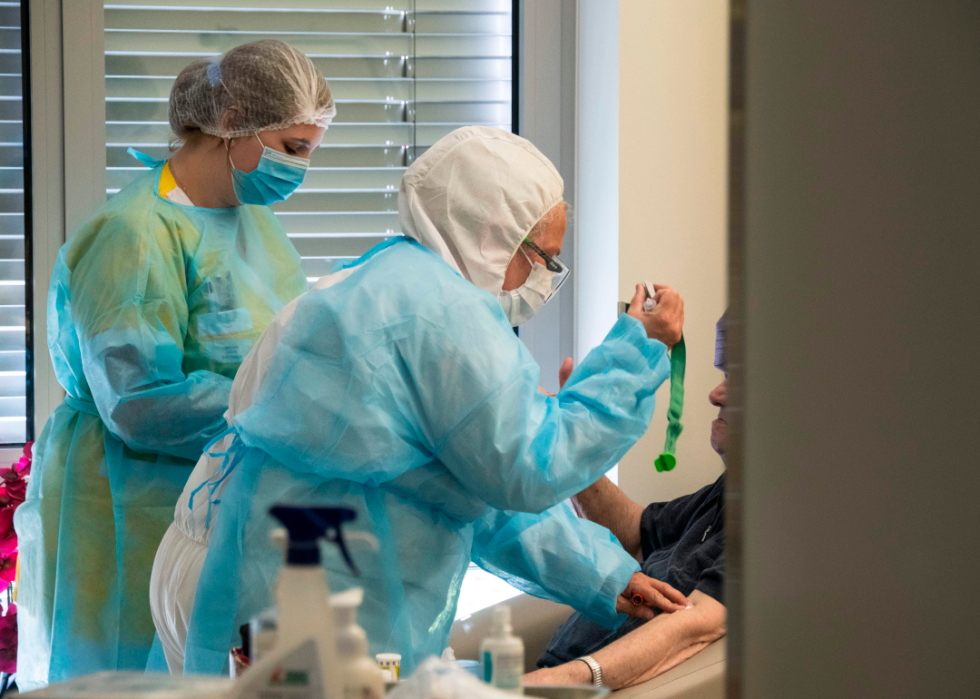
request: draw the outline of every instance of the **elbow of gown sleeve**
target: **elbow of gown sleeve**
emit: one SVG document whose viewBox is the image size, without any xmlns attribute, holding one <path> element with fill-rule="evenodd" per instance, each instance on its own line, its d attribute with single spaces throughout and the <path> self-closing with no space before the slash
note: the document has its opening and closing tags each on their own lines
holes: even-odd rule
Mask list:
<svg viewBox="0 0 980 699">
<path fill-rule="evenodd" d="M 233 380 L 210 371 L 196 371 L 185 375 L 181 368 L 183 353 L 167 334 L 163 341 L 151 345 L 153 352 L 140 351 L 143 344 L 121 338 L 111 338 L 108 332 L 82 348 L 85 372 L 95 404 L 108 430 L 135 451 L 161 453 L 196 461 L 206 445 L 226 427 L 225 414 Z"/>
<path fill-rule="evenodd" d="M 565 502 L 540 514 L 532 514 L 491 510 L 476 523 L 472 556 L 473 562 L 527 593 L 571 606 L 591 620 L 607 628 L 616 629 L 627 616 L 616 612 L 616 600 L 640 567 L 608 530 L 591 522 L 577 518 Z"/>
<path fill-rule="evenodd" d="M 209 442 L 228 427 L 224 415 L 227 408 L 232 381 L 224 376 L 206 371 L 197 371 L 187 375 L 185 380 L 120 397 L 106 422 L 107 428 L 135 451 L 164 453 L 194 461 L 198 459 Z"/>
<path fill-rule="evenodd" d="M 574 372 L 556 398 L 537 391 L 538 372 L 526 367 L 491 395 L 453 430 L 438 450 L 441 460 L 471 490 L 497 509 L 540 513 L 595 482 L 619 461 L 644 433 L 653 415 L 656 391 L 670 375 L 670 366 L 665 345 L 647 338 L 641 322 L 623 314 L 600 346 L 592 350 Z"/>
</svg>

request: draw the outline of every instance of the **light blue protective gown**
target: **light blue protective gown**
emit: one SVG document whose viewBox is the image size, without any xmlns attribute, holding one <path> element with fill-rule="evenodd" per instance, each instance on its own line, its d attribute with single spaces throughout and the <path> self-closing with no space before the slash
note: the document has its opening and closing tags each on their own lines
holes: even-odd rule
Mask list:
<svg viewBox="0 0 980 699">
<path fill-rule="evenodd" d="M 155 631 L 149 608 L 149 581 L 156 548 L 173 518 L 173 509 L 194 464 L 209 441 L 226 427 L 224 416 L 232 380 L 244 356 L 283 305 L 307 289 L 299 256 L 268 207 L 244 206 L 228 209 L 204 209 L 173 203 L 158 194 L 162 163 L 119 192 L 63 247 L 56 261 L 48 298 L 48 343 L 56 374 L 67 395 L 49 419 L 35 447 L 35 460 L 26 500 L 15 515 L 20 548 L 18 683 L 22 691 L 99 670 L 144 670 Z"/>
<path fill-rule="evenodd" d="M 332 591 L 362 585 L 366 597 L 357 618 L 369 636 L 371 652 L 401 652 L 403 671 L 409 672 L 427 655 L 440 653 L 446 646 L 463 577 L 471 560 L 531 593 L 575 606 L 591 619 L 613 628 L 621 622 L 614 603 L 639 567 L 606 529 L 576 518 L 564 500 L 603 476 L 645 432 L 654 411 L 654 393 L 670 373 L 665 345 L 648 339 L 640 322 L 623 315 L 603 342 L 580 363 L 556 398 L 538 391 L 539 367 L 511 329 L 495 297 L 464 280 L 440 258 L 413 241 L 397 239 L 370 250 L 347 279 L 302 296 L 277 346 L 253 404 L 233 420 L 237 435 L 227 462 L 232 471 L 197 588 L 185 649 L 185 672 L 221 672 L 240 624 L 271 604 L 270 587 L 282 563 L 282 552 L 268 540 L 274 524 L 266 511 L 275 502 L 348 505 L 360 513 L 352 527 L 373 533 L 381 550 L 351 549 L 362 576 L 353 578 L 332 546 L 325 544 L 324 561 Z"/>
</svg>

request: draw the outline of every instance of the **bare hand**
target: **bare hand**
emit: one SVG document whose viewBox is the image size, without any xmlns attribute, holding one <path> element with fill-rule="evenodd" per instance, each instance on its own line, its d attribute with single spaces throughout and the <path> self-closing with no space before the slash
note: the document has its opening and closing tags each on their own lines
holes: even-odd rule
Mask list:
<svg viewBox="0 0 980 699">
<path fill-rule="evenodd" d="M 668 612 L 675 612 L 686 608 L 689 604 L 687 598 L 677 590 L 668 584 L 637 572 L 632 577 L 625 591 L 617 597 L 616 611 L 647 620 L 654 618 L 654 608 L 658 608 Z M 632 599 L 636 595 L 643 596 L 644 604 L 634 605 Z"/>
<path fill-rule="evenodd" d="M 573 359 L 570 357 L 566 357 L 563 361 L 559 370 L 559 387 L 562 388 L 573 371 Z"/>
<path fill-rule="evenodd" d="M 679 294 L 668 286 L 654 284 L 656 307 L 650 312 L 643 311 L 643 302 L 647 297 L 643 284 L 637 284 L 627 314 L 637 319 L 643 324 L 649 338 L 659 340 L 670 348 L 680 340 L 683 331 L 684 313 L 684 303 Z"/>
</svg>

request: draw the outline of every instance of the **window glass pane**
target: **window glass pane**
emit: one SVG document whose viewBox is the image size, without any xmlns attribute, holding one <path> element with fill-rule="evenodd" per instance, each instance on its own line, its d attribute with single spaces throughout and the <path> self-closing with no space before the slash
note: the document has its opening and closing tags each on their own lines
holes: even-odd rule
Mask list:
<svg viewBox="0 0 980 699">
<path fill-rule="evenodd" d="M 27 285 L 30 281 L 25 262 L 29 243 L 25 220 L 25 202 L 29 200 L 29 192 L 25 192 L 25 147 L 22 60 L 21 7 L 19 2 L 0 2 L 0 444 L 22 444 L 31 439 L 32 426 L 28 419 L 29 407 L 27 399 L 28 363 Z"/>
</svg>

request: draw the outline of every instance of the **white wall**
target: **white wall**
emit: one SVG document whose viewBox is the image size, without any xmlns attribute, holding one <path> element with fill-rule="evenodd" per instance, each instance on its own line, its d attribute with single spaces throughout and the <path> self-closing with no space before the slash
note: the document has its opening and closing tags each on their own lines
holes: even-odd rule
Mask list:
<svg viewBox="0 0 980 699">
<path fill-rule="evenodd" d="M 644 504 L 691 492 L 717 478 L 723 466 L 708 444 L 710 424 L 717 411 L 708 404 L 707 394 L 723 377 L 713 366 L 714 325 L 726 306 L 726 228 L 728 4 L 725 0 L 620 0 L 619 247 L 619 299 L 629 301 L 635 283 L 644 280 L 672 285 L 685 298 L 685 336 L 688 355 L 683 433 L 678 441 L 678 465 L 672 473 L 657 474 L 653 462 L 664 446 L 668 385 L 660 389 L 654 421 L 645 436 L 620 463 L 620 485 L 633 499 Z"/>
</svg>

